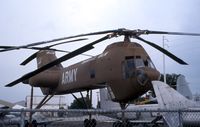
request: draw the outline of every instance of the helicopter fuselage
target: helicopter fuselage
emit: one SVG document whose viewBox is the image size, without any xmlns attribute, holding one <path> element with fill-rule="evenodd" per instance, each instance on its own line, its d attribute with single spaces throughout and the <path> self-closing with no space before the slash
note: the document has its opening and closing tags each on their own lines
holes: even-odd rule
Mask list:
<svg viewBox="0 0 200 127">
<path fill-rule="evenodd" d="M 33 86 L 42 87 L 43 94 L 48 94 L 52 91 L 55 91 L 56 94 L 65 94 L 93 89 L 96 89 L 106 87 L 108 88 L 113 101 L 123 102 L 127 102 L 138 97 L 143 94 L 147 91 L 152 87 L 151 82 L 153 80 L 158 80 L 160 75 L 153 64 L 149 56 L 141 45 L 137 43 L 133 42 L 128 42 L 125 41 L 121 42 L 114 43 L 108 46 L 107 47 L 102 54 L 96 56 L 86 60 L 80 62 L 65 68 L 60 65 L 55 66 L 29 79 L 29 84 Z M 37 57 L 38 67 L 40 67 L 46 63 L 51 62 L 55 57 L 55 53 L 52 51 L 44 50 L 39 52 Z M 50 55 L 54 55 L 53 57 Z M 48 57 L 52 57 L 51 59 Z"/>
</svg>

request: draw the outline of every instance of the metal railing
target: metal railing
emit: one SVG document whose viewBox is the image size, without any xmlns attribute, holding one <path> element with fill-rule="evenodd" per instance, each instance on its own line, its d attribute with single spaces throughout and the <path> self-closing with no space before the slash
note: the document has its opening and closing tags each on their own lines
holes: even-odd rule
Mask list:
<svg viewBox="0 0 200 127">
<path fill-rule="evenodd" d="M 23 127 L 28 126 L 29 120 L 30 122 L 29 113 L 33 114 L 31 119 L 31 123 L 32 123 L 34 127 L 38 126 L 39 127 L 45 126 L 50 127 L 62 127 L 66 126 L 71 127 L 77 127 L 81 126 L 90 127 L 121 127 L 150 126 L 166 126 L 173 127 L 177 126 L 178 127 L 187 126 L 191 127 L 200 125 L 200 110 L 160 110 L 104 110 L 97 109 L 83 110 L 74 110 L 70 109 L 68 110 L 64 109 L 58 110 L 49 110 L 39 109 L 35 110 L 23 109 L 0 109 L 0 127 Z"/>
</svg>

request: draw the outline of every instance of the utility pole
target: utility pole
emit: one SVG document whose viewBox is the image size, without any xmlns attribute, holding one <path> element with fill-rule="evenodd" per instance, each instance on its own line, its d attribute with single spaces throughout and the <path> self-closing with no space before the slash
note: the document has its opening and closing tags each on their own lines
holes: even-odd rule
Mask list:
<svg viewBox="0 0 200 127">
<path fill-rule="evenodd" d="M 163 52 L 163 71 L 164 79 L 164 83 L 166 83 L 166 71 L 165 58 L 165 54 Z M 168 43 L 168 41 L 164 35 L 162 38 L 163 45 L 163 49 L 165 49 L 165 41 L 167 41 Z"/>
<path fill-rule="evenodd" d="M 100 91 L 96 92 L 97 98 L 97 109 L 101 108 L 100 107 L 100 101 L 99 92 Z"/>
</svg>

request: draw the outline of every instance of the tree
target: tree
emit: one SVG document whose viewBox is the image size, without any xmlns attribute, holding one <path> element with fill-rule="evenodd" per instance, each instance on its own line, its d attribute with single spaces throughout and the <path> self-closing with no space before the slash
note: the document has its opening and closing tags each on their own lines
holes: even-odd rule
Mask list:
<svg viewBox="0 0 200 127">
<path fill-rule="evenodd" d="M 75 99 L 74 101 L 71 103 L 71 105 L 69 106 L 69 109 L 87 109 L 88 106 L 89 106 L 90 102 L 89 99 L 87 99 L 87 97 L 84 98 L 84 101 L 83 98 L 78 98 L 78 100 Z M 84 102 L 85 99 L 85 102 Z M 85 103 L 86 103 L 86 104 Z"/>
<path fill-rule="evenodd" d="M 166 83 L 175 89 L 176 89 L 177 78 L 181 75 L 179 74 L 171 73 L 173 74 L 166 74 Z M 165 75 L 161 74 L 161 78 L 160 81 L 164 81 L 164 76 Z"/>
<path fill-rule="evenodd" d="M 180 74 L 171 73 L 173 74 L 166 74 L 166 82 L 168 85 L 176 90 L 177 87 L 176 87 L 178 76 L 179 78 Z M 152 96 L 155 97 L 155 93 L 153 89 L 153 86 L 150 91 L 152 91 Z M 161 76 L 160 81 L 163 81 L 164 83 L 164 76 L 162 73 Z"/>
<path fill-rule="evenodd" d="M 58 112 L 58 117 L 64 117 L 65 114 L 66 116 L 66 112 Z M 63 110 L 65 108 L 63 107 L 59 107 L 59 109 Z"/>
</svg>

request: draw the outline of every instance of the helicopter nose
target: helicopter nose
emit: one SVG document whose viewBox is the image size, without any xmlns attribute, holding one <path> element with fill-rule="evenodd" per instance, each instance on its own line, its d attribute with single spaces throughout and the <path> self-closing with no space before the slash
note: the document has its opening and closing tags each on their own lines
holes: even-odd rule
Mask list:
<svg viewBox="0 0 200 127">
<path fill-rule="evenodd" d="M 145 86 L 149 79 L 147 74 L 146 74 L 144 70 L 139 69 L 139 70 L 136 71 L 136 73 L 137 81 L 140 85 Z"/>
</svg>

